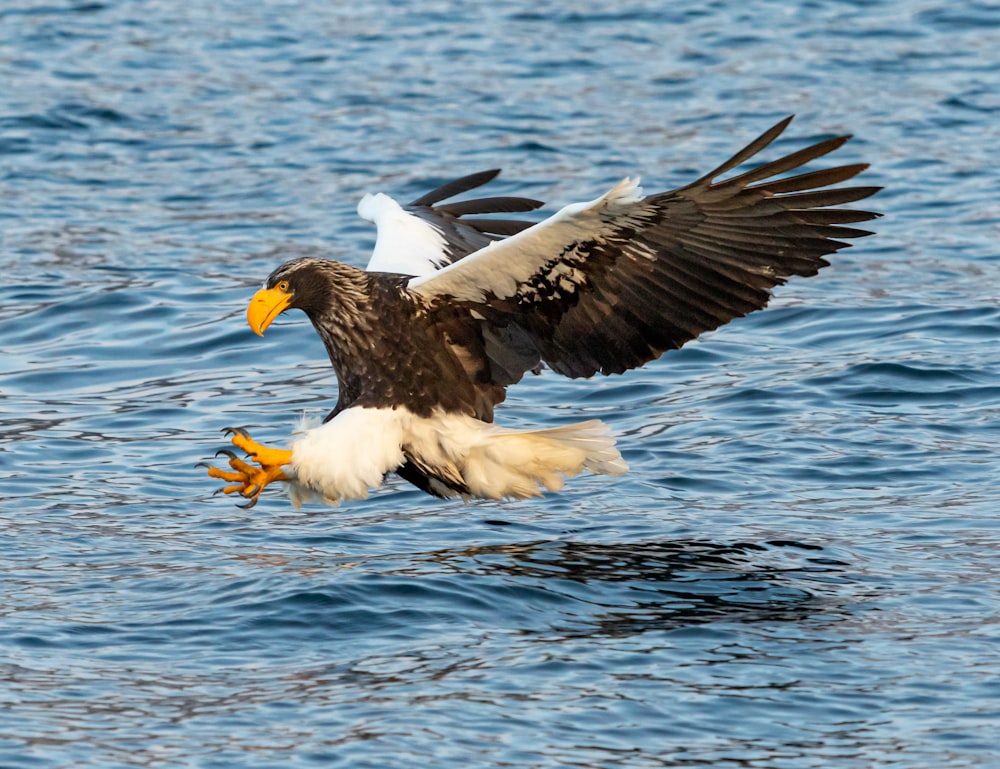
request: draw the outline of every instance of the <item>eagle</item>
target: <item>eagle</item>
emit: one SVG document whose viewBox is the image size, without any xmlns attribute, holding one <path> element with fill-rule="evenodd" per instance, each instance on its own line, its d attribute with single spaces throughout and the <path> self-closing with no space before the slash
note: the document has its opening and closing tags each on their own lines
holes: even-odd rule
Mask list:
<svg viewBox="0 0 1000 769">
<path fill-rule="evenodd" d="M 500 170 L 485 171 L 452 181 L 404 206 L 383 193 L 363 196 L 357 211 L 377 226 L 376 245 L 366 269 L 324 258 L 298 257 L 277 267 L 248 303 L 247 322 L 261 336 L 278 315 L 295 308 L 304 312 L 322 340 L 339 383 L 337 404 L 321 424 L 295 432 L 286 449 L 262 445 L 243 428 L 224 428 L 233 446 L 222 450 L 229 467 L 208 466 L 208 475 L 224 482 L 220 492 L 239 495 L 252 507 L 268 484 L 286 482 L 294 504 L 316 499 L 329 504 L 364 498 L 392 472 L 438 498 L 523 499 L 562 489 L 565 480 L 584 471 L 612 476 L 628 471 L 609 427 L 598 419 L 534 430 L 495 425 L 494 412 L 510 385 L 543 368 L 567 377 L 619 374 L 643 365 L 709 331 L 767 305 L 773 288 L 792 276 L 811 276 L 829 264 L 825 257 L 851 244 L 844 241 L 872 234 L 849 225 L 877 218 L 878 213 L 839 207 L 872 196 L 878 186 L 838 186 L 869 167 L 861 163 L 804 171 L 802 166 L 841 147 L 851 135 L 835 136 L 774 160 L 734 172 L 775 141 L 792 121 L 788 116 L 709 173 L 676 190 L 645 195 L 637 179 L 626 178 L 596 200 L 568 205 L 539 223 L 488 215 L 531 212 L 543 203 L 523 197 L 492 197 L 445 202 L 491 181 Z"/>
</svg>

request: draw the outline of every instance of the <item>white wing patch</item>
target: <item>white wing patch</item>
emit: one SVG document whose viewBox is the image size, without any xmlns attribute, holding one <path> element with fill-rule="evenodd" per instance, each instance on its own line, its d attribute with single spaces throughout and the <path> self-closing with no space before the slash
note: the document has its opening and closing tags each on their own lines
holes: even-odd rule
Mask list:
<svg viewBox="0 0 1000 769">
<path fill-rule="evenodd" d="M 460 300 L 480 302 L 489 294 L 501 299 L 513 296 L 519 292 L 530 301 L 533 290 L 529 284 L 539 279 L 566 292 L 571 292 L 582 274 L 572 265 L 581 245 L 590 242 L 604 242 L 614 229 L 631 223 L 630 218 L 641 216 L 635 209 L 644 198 L 638 179 L 626 178 L 604 195 L 593 201 L 568 205 L 549 218 L 504 240 L 496 242 L 438 271 L 417 276 L 407 284 L 409 289 L 425 297 L 447 296 Z"/>
<path fill-rule="evenodd" d="M 432 275 L 441 264 L 448 261 L 446 252 L 447 242 L 443 234 L 431 224 L 406 210 L 394 199 L 383 193 L 365 195 L 358 204 L 358 214 L 363 218 L 374 223 L 377 229 L 376 243 L 370 260 L 366 268 L 370 272 L 389 272 L 417 276 Z"/>
</svg>

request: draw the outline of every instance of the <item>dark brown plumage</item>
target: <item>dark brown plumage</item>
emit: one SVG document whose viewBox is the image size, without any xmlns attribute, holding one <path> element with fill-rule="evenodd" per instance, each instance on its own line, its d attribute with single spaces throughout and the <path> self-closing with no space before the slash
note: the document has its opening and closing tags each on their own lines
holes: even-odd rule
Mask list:
<svg viewBox="0 0 1000 769">
<path fill-rule="evenodd" d="M 293 260 L 276 269 L 251 304 L 248 319 L 259 334 L 279 312 L 296 308 L 306 312 L 322 339 L 338 377 L 339 400 L 328 421 L 353 408 L 410 437 L 384 449 L 394 471 L 424 490 L 436 495 L 525 496 L 555 483 L 553 473 L 573 474 L 586 465 L 598 472 L 621 472 L 625 466 L 612 445 L 589 423 L 559 438 L 535 436 L 540 456 L 552 452 L 552 466 L 517 471 L 508 484 L 490 482 L 481 469 L 462 470 L 461 461 L 428 437 L 446 423 L 460 426 L 471 469 L 483 441 L 504 440 L 485 428 L 508 387 L 541 363 L 570 378 L 619 373 L 643 364 L 705 332 L 767 305 L 771 289 L 794 275 L 809 277 L 828 264 L 826 257 L 870 232 L 847 226 L 876 218 L 880 214 L 836 207 L 868 198 L 878 187 L 835 187 L 868 167 L 856 164 L 787 175 L 842 146 L 849 136 L 831 138 L 729 178 L 722 178 L 772 143 L 791 122 L 788 117 L 711 172 L 678 190 L 643 196 L 636 182 L 626 180 L 594 202 L 569 206 L 534 227 L 512 219 L 485 224 L 466 215 L 529 211 L 541 204 L 526 198 L 502 197 L 441 204 L 443 200 L 477 187 L 496 176 L 495 170 L 460 178 L 418 198 L 404 210 L 384 195 L 370 198 L 366 210 L 381 230 L 413 225 L 405 216 L 419 216 L 433 242 L 440 242 L 440 261 L 418 276 L 362 270 L 333 261 L 311 258 Z M 322 456 L 315 453 L 300 461 L 299 480 L 328 498 L 344 498 L 333 480 L 323 480 Z M 578 463 L 564 452 L 582 451 L 581 445 L 601 446 Z"/>
</svg>

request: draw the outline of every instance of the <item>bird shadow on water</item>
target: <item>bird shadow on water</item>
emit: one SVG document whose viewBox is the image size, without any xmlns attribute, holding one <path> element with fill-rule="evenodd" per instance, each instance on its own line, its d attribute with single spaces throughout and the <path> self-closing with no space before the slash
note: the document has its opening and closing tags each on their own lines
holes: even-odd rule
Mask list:
<svg viewBox="0 0 1000 769">
<path fill-rule="evenodd" d="M 682 540 L 606 543 L 554 540 L 449 547 L 429 551 L 388 554 L 357 561 L 341 573 L 350 583 L 326 582 L 282 601 L 279 623 L 269 622 L 261 629 L 272 644 L 276 633 L 288 633 L 292 616 L 321 642 L 335 637 L 340 657 L 294 673 L 295 686 L 329 695 L 331 682 L 356 688 L 356 697 L 369 698 L 373 691 L 421 682 L 437 687 L 462 687 L 466 676 L 496 669 L 509 684 L 518 670 L 564 654 L 600 667 L 621 649 L 649 650 L 730 648 L 765 649 L 767 638 L 826 638 L 828 627 L 850 620 L 865 592 L 852 566 L 815 545 L 782 540 L 724 543 L 690 539 Z M 745 631 L 752 629 L 761 641 L 747 640 Z M 484 685 L 474 683 L 478 698 Z"/>
<path fill-rule="evenodd" d="M 557 608 L 546 628 L 565 636 L 629 636 L 651 631 L 668 631 L 720 622 L 796 622 L 817 614 L 831 618 L 842 610 L 844 585 L 850 586 L 849 564 L 827 555 L 820 546 L 782 540 L 753 543 L 718 543 L 701 540 L 625 543 L 593 543 L 543 540 L 523 543 L 477 546 L 431 552 L 412 558 L 450 572 L 489 577 L 499 600 L 518 597 Z"/>
</svg>

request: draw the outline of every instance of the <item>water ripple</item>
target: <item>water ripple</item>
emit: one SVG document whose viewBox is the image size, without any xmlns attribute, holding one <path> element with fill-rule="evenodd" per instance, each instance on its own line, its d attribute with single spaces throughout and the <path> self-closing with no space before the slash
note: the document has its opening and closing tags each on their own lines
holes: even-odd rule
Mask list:
<svg viewBox="0 0 1000 769">
<path fill-rule="evenodd" d="M 149 3 L 28 1 L 1 10 L 0 233 L 5 279 L 0 298 L 0 705 L 0 767 L 316 766 L 981 767 L 993 760 L 998 705 L 995 598 L 1000 579 L 996 458 L 1000 444 L 1000 284 L 996 8 L 987 3 L 730 3 L 685 7 L 642 2 L 545 10 L 516 0 L 509 4 Z M 259 340 L 241 320 L 248 293 L 281 260 L 316 254 L 363 264 L 373 235 L 353 210 L 362 192 L 382 190 L 407 199 L 457 174 L 503 165 L 494 193 L 544 198 L 549 213 L 640 171 L 649 191 L 687 183 L 764 127 L 793 112 L 799 116 L 777 151 L 846 131 L 857 135 L 839 154 L 842 162 L 870 162 L 869 183 L 883 185 L 877 235 L 840 254 L 819 277 L 780 288 L 770 309 L 738 321 L 636 373 L 588 382 L 531 376 L 511 392 L 498 417 L 508 425 L 546 425 L 599 416 L 615 428 L 632 472 L 621 479 L 578 478 L 562 493 L 524 504 L 442 504 L 395 480 L 364 503 L 296 511 L 277 493 L 248 513 L 217 496 L 196 464 L 224 445 L 220 427 L 246 423 L 264 440 L 283 441 L 303 413 L 326 414 L 336 395 L 324 350 L 302 318 L 288 318 Z"/>
</svg>

